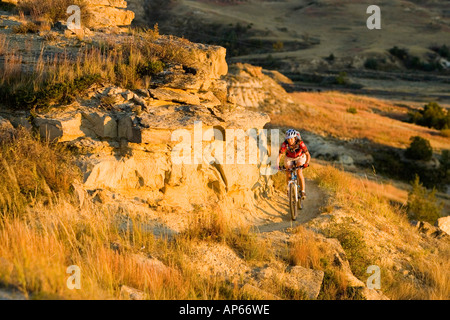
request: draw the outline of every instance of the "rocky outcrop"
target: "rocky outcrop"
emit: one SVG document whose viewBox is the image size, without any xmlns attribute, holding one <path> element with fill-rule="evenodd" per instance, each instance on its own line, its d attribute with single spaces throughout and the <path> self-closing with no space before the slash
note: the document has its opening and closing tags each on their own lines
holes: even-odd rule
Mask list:
<svg viewBox="0 0 450 320">
<path fill-rule="evenodd" d="M 265 70 L 260 67 L 247 64 L 237 63 L 230 66 L 228 75 L 226 77 L 229 95 L 234 97 L 238 106 L 257 108 L 265 111 L 280 110 L 285 106 L 294 102 L 288 96 L 286 92 L 278 82 L 289 82 L 289 79 L 276 72 L 272 72 Z"/>
<path fill-rule="evenodd" d="M 126 9 L 127 7 L 127 2 L 123 0 L 85 0 L 83 10 L 86 10 L 90 28 L 98 28 L 122 26 L 129 26 L 135 17 L 135 12 Z M 19 6 L 21 2 L 25 2 L 27 0 L 6 0 L 2 2 L 8 2 Z"/>
<path fill-rule="evenodd" d="M 449 239 L 449 235 L 446 231 L 442 229 L 441 226 L 445 228 L 443 221 L 441 221 L 440 226 L 440 227 L 436 227 L 427 222 L 423 221 L 418 221 L 416 225 L 417 230 L 422 234 L 425 236 L 427 236 L 439 239 L 446 238 L 444 239 Z"/>
<path fill-rule="evenodd" d="M 182 65 L 174 65 L 153 77 L 150 89 L 127 90 L 108 84 L 97 85 L 91 88 L 85 97 L 64 108 L 54 108 L 50 111 L 35 114 L 31 124 L 42 136 L 64 144 L 78 152 L 77 162 L 84 175 L 82 183 L 87 190 L 106 189 L 132 195 L 135 190 L 145 191 L 149 197 L 145 201 L 167 209 L 189 211 L 196 205 L 206 205 L 221 202 L 225 208 L 252 207 L 258 194 L 267 193 L 267 179 L 261 176 L 258 162 L 237 163 L 238 156 L 243 151 L 247 160 L 252 153 L 258 159 L 257 141 L 248 138 L 242 143 L 226 144 L 234 139 L 232 130 L 244 133 L 251 128 L 256 135 L 270 119 L 267 114 L 227 104 L 227 83 L 220 78 L 229 70 L 225 60 L 225 48 L 186 43 L 181 43 L 194 59 Z M 233 161 L 226 161 L 227 152 L 235 157 Z M 106 97 L 109 102 L 107 108 L 102 104 Z M 10 117 L 18 117 L 13 113 L 3 112 Z M 172 43 L 180 40 L 171 39 Z"/>
<path fill-rule="evenodd" d="M 437 227 L 448 235 L 450 235 L 450 216 L 446 216 L 448 217 L 443 217 L 438 219 L 436 223 L 436 225 Z"/>
<path fill-rule="evenodd" d="M 126 1 L 118 0 L 88 0 L 87 3 L 86 9 L 90 17 L 89 23 L 89 27 L 94 28 L 110 27 L 121 26 L 126 26 L 130 25 L 133 20 L 135 16 L 134 12 L 130 10 L 126 10 L 127 6 Z"/>
</svg>

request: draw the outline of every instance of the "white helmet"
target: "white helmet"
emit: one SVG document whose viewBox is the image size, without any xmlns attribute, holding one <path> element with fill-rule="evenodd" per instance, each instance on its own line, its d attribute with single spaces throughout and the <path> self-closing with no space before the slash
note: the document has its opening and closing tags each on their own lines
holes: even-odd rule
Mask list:
<svg viewBox="0 0 450 320">
<path fill-rule="evenodd" d="M 285 137 L 286 137 L 286 140 L 291 138 L 295 138 L 295 137 L 299 136 L 299 134 L 296 130 L 292 129 L 288 129 L 290 130 L 287 130 Z"/>
</svg>

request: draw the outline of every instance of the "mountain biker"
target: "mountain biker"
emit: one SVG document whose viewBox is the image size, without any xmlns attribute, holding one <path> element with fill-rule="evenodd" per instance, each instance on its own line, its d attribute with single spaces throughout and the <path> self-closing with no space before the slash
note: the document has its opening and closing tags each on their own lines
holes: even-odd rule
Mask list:
<svg viewBox="0 0 450 320">
<path fill-rule="evenodd" d="M 306 146 L 303 141 L 299 132 L 293 129 L 289 129 L 286 133 L 285 140 L 281 146 L 279 151 L 279 155 L 277 159 L 277 166 L 279 170 L 279 164 L 282 154 L 286 152 L 284 162 L 285 168 L 289 169 L 294 165 L 308 167 L 311 159 L 311 156 Z M 305 186 L 305 181 L 302 170 L 301 168 L 297 170 L 297 179 L 298 183 L 301 188 L 301 198 L 305 199 L 306 195 Z M 286 170 L 286 178 L 288 183 L 290 176 L 290 172 Z"/>
</svg>

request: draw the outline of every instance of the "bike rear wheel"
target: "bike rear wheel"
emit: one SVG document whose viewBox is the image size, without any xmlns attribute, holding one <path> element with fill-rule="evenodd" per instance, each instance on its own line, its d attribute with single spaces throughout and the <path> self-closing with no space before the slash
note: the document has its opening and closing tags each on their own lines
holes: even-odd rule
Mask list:
<svg viewBox="0 0 450 320">
<path fill-rule="evenodd" d="M 297 185 L 293 183 L 291 183 L 289 187 L 289 199 L 290 209 L 291 219 L 295 221 L 297 217 L 297 210 L 298 204 L 296 203 L 300 200 L 297 199 Z"/>
</svg>

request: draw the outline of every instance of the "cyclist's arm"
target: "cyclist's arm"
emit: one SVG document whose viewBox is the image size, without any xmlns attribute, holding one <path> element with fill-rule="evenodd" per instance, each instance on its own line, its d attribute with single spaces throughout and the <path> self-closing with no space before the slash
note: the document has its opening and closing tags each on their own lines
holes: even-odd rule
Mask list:
<svg viewBox="0 0 450 320">
<path fill-rule="evenodd" d="M 306 157 L 306 162 L 305 163 L 309 165 L 310 159 L 311 161 L 311 156 L 309 152 L 310 151 L 306 151 L 305 153 Z"/>
<path fill-rule="evenodd" d="M 285 152 L 287 148 L 287 147 L 284 142 L 280 148 L 278 157 L 277 158 L 277 168 L 279 168 L 279 163 L 282 156 Z"/>
<path fill-rule="evenodd" d="M 282 153 L 279 153 L 278 157 L 277 158 L 277 164 L 276 162 L 277 168 L 279 168 L 280 158 L 281 160 Z"/>
</svg>

